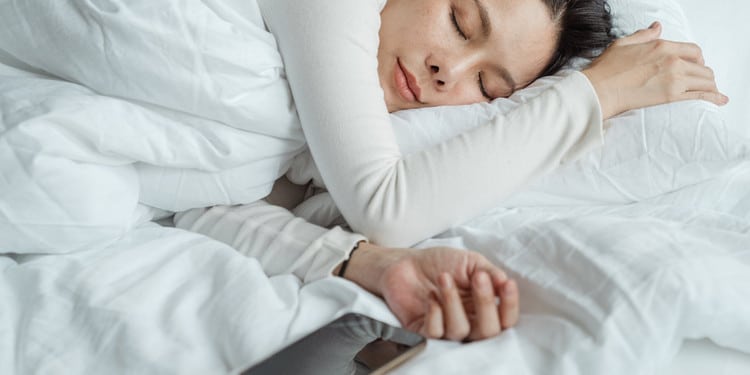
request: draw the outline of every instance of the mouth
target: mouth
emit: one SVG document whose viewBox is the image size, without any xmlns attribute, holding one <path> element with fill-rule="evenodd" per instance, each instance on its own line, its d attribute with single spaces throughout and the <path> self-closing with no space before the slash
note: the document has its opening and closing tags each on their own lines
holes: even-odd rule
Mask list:
<svg viewBox="0 0 750 375">
<path fill-rule="evenodd" d="M 413 102 L 420 102 L 421 90 L 414 75 L 410 73 L 407 69 L 402 66 L 400 60 L 397 58 L 396 67 L 394 74 L 395 81 L 397 90 L 402 97 L 408 101 Z"/>
</svg>

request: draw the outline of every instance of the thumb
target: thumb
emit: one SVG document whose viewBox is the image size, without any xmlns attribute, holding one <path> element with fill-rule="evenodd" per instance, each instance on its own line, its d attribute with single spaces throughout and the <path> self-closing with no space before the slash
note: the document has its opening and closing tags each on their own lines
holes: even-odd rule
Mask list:
<svg viewBox="0 0 750 375">
<path fill-rule="evenodd" d="M 620 45 L 628 45 L 645 43 L 650 42 L 656 40 L 660 37 L 662 30 L 661 24 L 658 21 L 653 23 L 648 28 L 639 30 L 632 34 L 626 37 L 622 38 L 619 42 Z"/>
</svg>

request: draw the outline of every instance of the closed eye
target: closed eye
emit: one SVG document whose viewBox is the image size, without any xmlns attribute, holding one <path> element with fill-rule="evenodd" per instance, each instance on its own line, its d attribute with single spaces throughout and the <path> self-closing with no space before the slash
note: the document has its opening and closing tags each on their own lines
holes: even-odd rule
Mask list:
<svg viewBox="0 0 750 375">
<path fill-rule="evenodd" d="M 451 8 L 451 12 L 450 14 L 451 20 L 454 25 L 456 30 L 460 37 L 461 37 L 465 40 L 468 40 L 468 38 L 461 28 L 456 17 L 456 13 L 454 8 Z"/>
<path fill-rule="evenodd" d="M 482 76 L 481 71 L 478 75 L 478 83 L 480 91 L 484 97 L 488 99 L 489 100 L 493 100 L 494 98 L 490 96 L 487 92 L 482 79 Z"/>
</svg>

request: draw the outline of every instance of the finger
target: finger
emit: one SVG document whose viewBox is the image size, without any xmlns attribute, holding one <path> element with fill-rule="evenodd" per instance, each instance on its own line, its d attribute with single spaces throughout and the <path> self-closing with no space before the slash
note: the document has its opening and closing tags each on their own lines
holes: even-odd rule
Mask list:
<svg viewBox="0 0 750 375">
<path fill-rule="evenodd" d="M 689 76 L 682 80 L 684 85 L 684 90 L 680 96 L 680 100 L 691 100 L 696 99 L 711 102 L 717 105 L 724 105 L 728 103 L 729 99 L 728 97 L 720 92 L 716 86 L 715 80 L 711 78 Z M 693 74 L 697 74 L 694 71 Z"/>
<path fill-rule="evenodd" d="M 478 271 L 483 271 L 488 273 L 493 281 L 493 282 L 498 281 L 501 283 L 503 283 L 508 280 L 507 274 L 494 264 L 480 254 L 478 254 L 477 265 Z"/>
<path fill-rule="evenodd" d="M 518 322 L 520 302 L 519 301 L 519 293 L 517 285 L 514 280 L 510 280 L 504 284 L 501 295 L 500 312 L 502 325 L 502 329 L 507 329 L 513 327 Z"/>
<path fill-rule="evenodd" d="M 690 77 L 686 80 L 687 88 L 685 91 L 689 92 L 690 91 L 702 91 L 716 93 L 722 94 L 718 90 L 714 81 L 710 79 L 694 77 Z"/>
<path fill-rule="evenodd" d="M 491 280 L 493 285 L 498 286 L 508 281 L 509 279 L 506 273 L 499 269 L 495 268 L 488 272 L 491 276 Z"/>
<path fill-rule="evenodd" d="M 701 65 L 705 65 L 702 49 L 696 43 L 677 42 L 659 39 L 651 42 L 654 49 L 655 55 L 659 55 L 667 58 L 666 62 L 676 62 L 680 59 L 693 63 Z"/>
<path fill-rule="evenodd" d="M 446 273 L 442 273 L 439 278 L 441 305 L 444 315 L 444 322 L 445 332 L 444 337 L 449 340 L 459 341 L 465 339 L 470 334 L 470 325 L 462 303 L 461 298 L 452 277 Z"/>
<path fill-rule="evenodd" d="M 700 100 L 710 102 L 719 106 L 723 106 L 729 103 L 729 98 L 722 94 L 716 92 L 698 91 L 688 91 L 683 94 L 681 100 Z"/>
<path fill-rule="evenodd" d="M 481 271 L 476 273 L 472 279 L 472 290 L 475 313 L 475 318 L 471 328 L 471 332 L 469 336 L 471 340 L 478 340 L 496 336 L 501 332 L 501 324 L 495 296 L 495 291 L 490 276 L 486 273 Z"/>
<path fill-rule="evenodd" d="M 687 63 L 685 69 L 685 73 L 690 76 L 695 77 L 702 78 L 710 80 L 715 83 L 715 74 L 713 70 L 707 66 L 693 63 Z"/>
<path fill-rule="evenodd" d="M 646 43 L 651 42 L 656 40 L 660 37 L 662 30 L 661 24 L 659 22 L 655 22 L 648 28 L 639 30 L 632 34 L 623 38 L 619 39 L 616 43 L 621 46 L 637 44 Z"/>
<path fill-rule="evenodd" d="M 665 41 L 665 46 L 672 49 L 676 55 L 687 61 L 695 63 L 701 65 L 705 65 L 705 61 L 703 55 L 702 49 L 698 45 L 693 43 L 679 42 L 669 42 Z"/>
<path fill-rule="evenodd" d="M 438 339 L 443 337 L 444 333 L 444 326 L 442 309 L 439 304 L 433 297 L 429 299 L 427 307 L 427 313 L 420 334 L 428 338 Z"/>
</svg>

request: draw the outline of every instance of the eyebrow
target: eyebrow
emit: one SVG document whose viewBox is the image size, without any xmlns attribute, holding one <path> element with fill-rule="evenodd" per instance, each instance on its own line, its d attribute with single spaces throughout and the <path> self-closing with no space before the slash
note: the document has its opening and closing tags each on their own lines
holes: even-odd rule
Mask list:
<svg viewBox="0 0 750 375">
<path fill-rule="evenodd" d="M 488 11 L 486 7 L 480 0 L 473 0 L 478 10 L 481 22 L 482 32 L 485 38 L 489 38 L 492 31 L 492 25 Z M 498 69 L 499 74 L 506 83 L 511 89 L 513 91 L 515 91 L 517 86 L 515 81 L 509 72 L 504 67 L 500 66 Z"/>
</svg>

